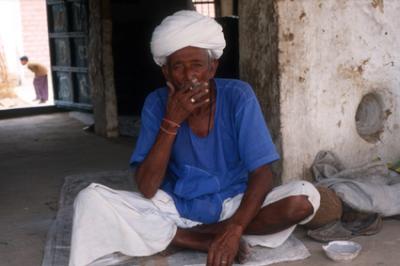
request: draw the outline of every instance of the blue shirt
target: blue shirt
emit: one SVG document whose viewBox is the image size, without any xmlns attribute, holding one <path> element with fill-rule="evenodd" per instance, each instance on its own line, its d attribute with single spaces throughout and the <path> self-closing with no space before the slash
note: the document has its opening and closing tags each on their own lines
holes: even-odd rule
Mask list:
<svg viewBox="0 0 400 266">
<path fill-rule="evenodd" d="M 207 137 L 200 137 L 194 134 L 186 122 L 182 123 L 173 145 L 167 173 L 161 188 L 173 198 L 177 209 L 182 217 L 204 223 L 214 223 L 218 221 L 221 213 L 223 201 L 245 191 L 247 187 L 248 174 L 259 167 L 279 159 L 279 156 L 272 141 L 257 99 L 250 85 L 240 80 L 220 79 L 215 79 L 216 89 L 216 109 L 214 117 L 214 125 Z M 130 161 L 131 166 L 135 166 L 144 160 L 155 141 L 165 112 L 168 93 L 167 88 L 163 87 L 154 91 L 146 98 L 141 117 L 141 128 L 136 147 Z"/>
</svg>

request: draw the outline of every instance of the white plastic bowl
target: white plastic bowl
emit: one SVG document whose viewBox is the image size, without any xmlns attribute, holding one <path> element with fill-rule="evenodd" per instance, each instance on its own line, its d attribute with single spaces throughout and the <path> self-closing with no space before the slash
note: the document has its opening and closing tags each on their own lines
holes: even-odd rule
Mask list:
<svg viewBox="0 0 400 266">
<path fill-rule="evenodd" d="M 348 261 L 353 259 L 358 256 L 361 250 L 361 245 L 355 242 L 351 241 L 332 241 L 327 244 L 328 245 L 323 245 L 322 247 L 328 257 L 335 261 Z"/>
</svg>

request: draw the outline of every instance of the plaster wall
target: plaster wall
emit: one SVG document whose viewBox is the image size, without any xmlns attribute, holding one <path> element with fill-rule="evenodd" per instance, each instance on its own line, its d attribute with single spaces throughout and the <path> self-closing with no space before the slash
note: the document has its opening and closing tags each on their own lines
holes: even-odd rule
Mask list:
<svg viewBox="0 0 400 266">
<path fill-rule="evenodd" d="M 275 2 L 278 15 L 279 40 L 280 104 L 283 170 L 282 177 L 284 182 L 294 179 L 310 178 L 310 167 L 317 152 L 321 150 L 330 150 L 336 153 L 347 168 L 379 157 L 386 161 L 400 159 L 400 21 L 400 0 L 366 0 L 358 1 L 336 0 L 283 0 Z M 383 112 L 383 131 L 375 143 L 368 142 L 359 136 L 356 129 L 355 117 L 358 106 L 363 96 L 371 92 L 377 93 L 381 101 Z"/>
</svg>

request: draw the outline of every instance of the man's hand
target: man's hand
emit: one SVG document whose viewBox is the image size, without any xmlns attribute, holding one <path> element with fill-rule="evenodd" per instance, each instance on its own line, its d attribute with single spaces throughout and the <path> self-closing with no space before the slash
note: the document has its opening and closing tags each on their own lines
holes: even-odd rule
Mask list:
<svg viewBox="0 0 400 266">
<path fill-rule="evenodd" d="M 207 262 L 207 266 L 227 266 L 232 265 L 235 258 L 239 250 L 240 240 L 243 233 L 243 229 L 240 225 L 232 224 L 227 224 L 224 230 L 218 234 L 217 234 L 209 248 L 208 253 Z"/>
<path fill-rule="evenodd" d="M 210 97 L 203 97 L 210 93 L 208 83 L 203 83 L 195 89 L 192 89 L 192 87 L 184 88 L 180 90 L 176 90 L 172 83 L 167 82 L 169 92 L 165 119 L 166 118 L 176 123 L 180 124 L 187 119 L 192 112 L 197 108 L 206 104 L 210 101 Z"/>
<path fill-rule="evenodd" d="M 272 185 L 272 174 L 268 165 L 263 165 L 251 172 L 247 189 L 245 192 L 240 205 L 238 209 L 235 213 L 229 220 L 225 227 L 221 232 L 217 234 L 209 248 L 207 262 L 207 266 L 221 266 L 232 265 L 232 264 L 239 249 L 245 253 L 246 253 L 245 248 L 240 247 L 240 240 L 245 228 L 248 230 L 248 226 L 260 210 L 263 202 L 267 194 L 271 189 Z M 246 254 L 239 254 L 241 256 L 246 258 Z"/>
</svg>

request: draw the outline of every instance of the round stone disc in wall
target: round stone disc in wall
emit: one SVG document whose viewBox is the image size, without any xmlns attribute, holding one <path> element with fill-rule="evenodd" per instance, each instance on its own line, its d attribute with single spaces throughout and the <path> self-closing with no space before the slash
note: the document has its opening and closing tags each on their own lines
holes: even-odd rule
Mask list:
<svg viewBox="0 0 400 266">
<path fill-rule="evenodd" d="M 355 119 L 357 132 L 363 139 L 369 142 L 374 143 L 378 141 L 383 130 L 384 126 L 384 114 L 382 101 L 380 95 L 373 93 L 369 93 L 364 95 L 357 109 Z"/>
</svg>

